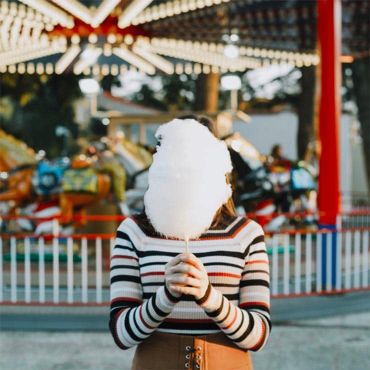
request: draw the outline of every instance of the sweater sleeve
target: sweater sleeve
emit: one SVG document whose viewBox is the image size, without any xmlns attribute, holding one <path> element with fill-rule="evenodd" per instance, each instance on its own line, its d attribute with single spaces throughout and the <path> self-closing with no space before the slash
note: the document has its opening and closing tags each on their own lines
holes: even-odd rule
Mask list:
<svg viewBox="0 0 370 370">
<path fill-rule="evenodd" d="M 110 273 L 110 294 L 111 298 L 109 327 L 114 340 L 118 347 L 122 349 L 127 349 L 139 343 L 144 340 L 152 334 L 166 317 L 170 314 L 178 299 L 171 295 L 165 286 L 161 286 L 149 299 L 143 300 L 143 294 L 140 276 L 139 263 L 136 249 L 129 236 L 125 231 L 122 223 L 118 230 L 111 258 Z"/>
<path fill-rule="evenodd" d="M 245 251 L 245 263 L 240 282 L 239 299 L 239 305 L 237 306 L 232 303 L 219 291 L 210 284 L 206 296 L 198 302 L 209 317 L 213 319 L 224 333 L 239 347 L 253 351 L 260 351 L 265 345 L 269 337 L 271 329 L 270 310 L 270 298 L 269 263 L 264 238 L 264 234 L 262 229 L 257 223 L 256 232 L 253 236 L 253 240 L 247 247 Z"/>
</svg>

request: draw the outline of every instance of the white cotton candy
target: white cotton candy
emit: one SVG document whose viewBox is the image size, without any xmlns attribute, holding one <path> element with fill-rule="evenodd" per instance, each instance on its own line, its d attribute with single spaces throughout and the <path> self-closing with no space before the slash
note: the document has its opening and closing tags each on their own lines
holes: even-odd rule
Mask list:
<svg viewBox="0 0 370 370">
<path fill-rule="evenodd" d="M 149 170 L 149 187 L 144 196 L 145 211 L 154 228 L 160 233 L 168 237 L 183 239 L 197 238 L 209 228 L 217 211 L 229 198 L 232 194 L 231 186 L 227 184 L 225 175 L 232 171 L 231 159 L 225 143 L 217 138 L 204 126 L 195 120 L 189 119 L 182 120 L 177 119 L 162 125 L 157 129 L 155 136 L 161 141 L 153 158 L 153 162 Z"/>
</svg>

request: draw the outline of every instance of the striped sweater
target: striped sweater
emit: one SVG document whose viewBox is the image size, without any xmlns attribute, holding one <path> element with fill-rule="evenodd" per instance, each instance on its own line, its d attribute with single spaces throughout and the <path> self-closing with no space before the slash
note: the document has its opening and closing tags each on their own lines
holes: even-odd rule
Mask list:
<svg viewBox="0 0 370 370">
<path fill-rule="evenodd" d="M 168 238 L 153 237 L 144 233 L 134 216 L 125 219 L 118 229 L 111 260 L 111 310 L 109 326 L 116 344 L 123 349 L 137 345 L 155 331 L 187 335 L 201 335 L 215 333 L 222 331 L 239 347 L 259 352 L 265 345 L 271 332 L 270 309 L 269 266 L 262 228 L 257 223 L 239 215 L 223 230 L 208 230 L 197 239 L 190 240 L 189 245 L 191 252 L 201 260 L 208 273 L 210 283 L 209 296 L 205 302 L 196 302 L 192 296 L 183 295 L 180 299 L 176 299 L 166 288 L 164 282 L 164 274 L 165 264 L 179 253 L 185 252 L 185 241 Z"/>
</svg>

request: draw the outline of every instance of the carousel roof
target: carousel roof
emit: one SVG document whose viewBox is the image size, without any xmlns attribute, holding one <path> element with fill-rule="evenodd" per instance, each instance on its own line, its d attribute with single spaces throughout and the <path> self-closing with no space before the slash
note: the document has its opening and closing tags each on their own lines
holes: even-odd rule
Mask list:
<svg viewBox="0 0 370 370">
<path fill-rule="evenodd" d="M 0 72 L 21 73 L 65 73 L 72 72 L 76 74 L 118 74 L 132 68 L 153 74 L 159 71 L 166 73 L 207 73 L 211 71 L 243 71 L 274 63 L 289 63 L 300 67 L 318 63 L 316 28 L 317 15 L 316 1 L 310 0 L 153 0 L 2 0 L 0 7 Z M 370 1 L 342 0 L 342 53 L 349 59 L 369 55 L 370 42 L 369 17 Z"/>
</svg>

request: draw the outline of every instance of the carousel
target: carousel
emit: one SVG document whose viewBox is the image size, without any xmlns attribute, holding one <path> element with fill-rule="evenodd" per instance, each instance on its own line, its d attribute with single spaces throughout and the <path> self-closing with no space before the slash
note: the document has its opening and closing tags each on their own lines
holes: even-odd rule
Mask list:
<svg viewBox="0 0 370 370">
<path fill-rule="evenodd" d="M 368 43 L 369 27 L 367 20 L 370 4 L 366 1 L 344 0 L 303 1 L 293 0 L 279 1 L 233 0 L 46 0 L 2 0 L 0 4 L 0 73 L 53 75 L 74 74 L 97 79 L 109 75 L 118 76 L 133 70 L 151 75 L 162 74 L 188 74 L 201 75 L 208 89 L 217 92 L 219 76 L 228 76 L 271 65 L 287 64 L 297 68 L 317 68 L 317 79 L 321 91 L 316 119 L 322 148 L 320 159 L 318 180 L 305 164 L 299 163 L 282 166 L 270 166 L 252 144 L 235 132 L 228 132 L 222 138 L 227 144 L 232 157 L 235 170 L 236 203 L 240 212 L 260 212 L 260 222 L 266 224 L 274 220 L 266 215 L 265 207 L 270 207 L 272 215 L 282 210 L 287 195 L 305 211 L 313 205 L 307 194 L 320 188 L 318 207 L 321 225 L 335 225 L 336 216 L 340 210 L 338 139 L 340 65 L 369 57 Z M 7 133 L 0 131 L 0 168 L 1 176 L 0 201 L 2 212 L 1 229 L 7 231 L 56 234 L 54 220 L 58 218 L 58 232 L 68 233 L 68 227 L 82 227 L 86 222 L 85 209 L 96 203 L 103 201 L 114 203 L 121 214 L 125 215 L 140 209 L 147 182 L 147 170 L 151 163 L 151 150 L 116 134 L 86 146 L 83 153 L 73 158 L 61 158 L 51 161 L 42 158 Z M 204 112 L 218 116 L 210 93 L 204 105 Z M 235 104 L 232 113 L 246 118 Z M 277 220 L 271 227 L 279 227 Z"/>
</svg>

